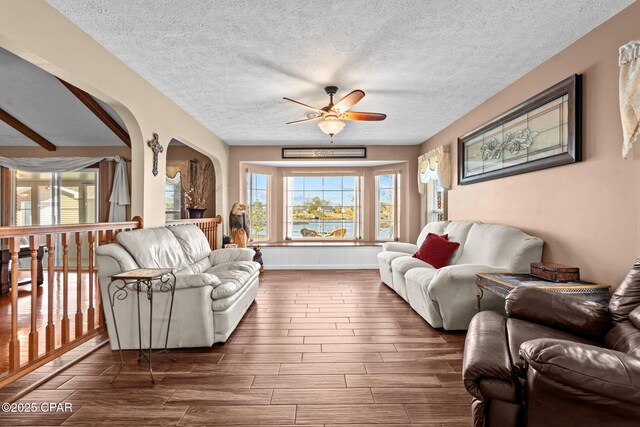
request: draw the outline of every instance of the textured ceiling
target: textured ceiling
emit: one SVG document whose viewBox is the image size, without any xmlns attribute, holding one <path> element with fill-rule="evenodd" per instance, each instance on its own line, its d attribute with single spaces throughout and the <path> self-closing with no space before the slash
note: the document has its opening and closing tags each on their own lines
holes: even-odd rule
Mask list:
<svg viewBox="0 0 640 427">
<path fill-rule="evenodd" d="M 314 123 L 284 126 L 287 121 L 304 118 L 305 110 L 281 100 L 284 95 L 318 107 L 328 104 L 322 88 L 327 85 L 340 86 L 339 96 L 358 88 L 368 93 L 355 110 L 387 113 L 387 120 L 379 123 L 347 122 L 345 130 L 334 139 L 337 144 L 418 144 L 630 4 L 633 0 L 544 0 L 528 1 L 492 0 L 455 1 L 447 0 L 341 0 L 321 2 L 306 0 L 180 0 L 145 1 L 139 0 L 49 0 L 55 7 L 229 144 L 313 144 L 329 142 Z"/>
<path fill-rule="evenodd" d="M 56 146 L 123 146 L 122 141 L 118 138 L 66 88 L 52 75 L 0 47 L 0 106 L 14 117 L 47 139 Z M 0 120 L 0 146 L 32 146 L 39 151 L 44 149 Z M 105 110 L 125 128 L 120 118 L 108 104 L 99 101 Z"/>
</svg>

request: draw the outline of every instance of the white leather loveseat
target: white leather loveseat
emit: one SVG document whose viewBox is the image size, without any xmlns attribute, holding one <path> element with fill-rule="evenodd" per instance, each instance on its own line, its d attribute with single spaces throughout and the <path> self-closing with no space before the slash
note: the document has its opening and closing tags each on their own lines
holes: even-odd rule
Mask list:
<svg viewBox="0 0 640 427">
<path fill-rule="evenodd" d="M 254 253 L 252 249 L 220 249 L 212 251 L 203 232 L 195 225 L 179 225 L 175 226 L 134 230 L 118 234 L 115 243 L 98 247 L 96 251 L 104 312 L 112 349 L 118 349 L 108 292 L 111 275 L 138 268 L 171 268 L 176 276 L 176 289 L 168 344 L 168 348 L 203 347 L 226 341 L 256 297 L 259 283 L 259 264 L 252 261 Z M 127 298 L 114 300 L 114 309 L 122 349 L 138 349 L 138 324 L 136 306 L 136 293 L 129 288 Z M 153 348 L 164 348 L 170 304 L 170 293 L 155 292 L 153 306 Z M 140 294 L 142 342 L 144 348 L 148 347 L 149 337 L 149 305 L 145 293 Z M 112 285 L 111 294 L 115 291 Z"/>
<path fill-rule="evenodd" d="M 502 225 L 463 221 L 441 221 L 427 224 L 421 232 L 416 245 L 407 243 L 390 242 L 385 244 L 383 251 L 378 256 L 381 280 L 407 301 L 415 311 L 419 314 L 433 327 L 442 327 L 448 330 L 466 330 L 472 317 L 476 314 L 477 288 L 475 284 L 476 274 L 484 272 L 500 272 L 529 273 L 531 263 L 541 261 L 543 246 L 543 241 L 514 228 Z M 447 267 L 436 269 L 427 263 L 412 257 L 426 238 L 429 232 L 440 235 L 448 234 L 450 240 L 461 244 L 453 255 Z M 504 311 L 504 299 L 490 292 L 485 292 L 482 299 L 482 309 Z"/>
</svg>

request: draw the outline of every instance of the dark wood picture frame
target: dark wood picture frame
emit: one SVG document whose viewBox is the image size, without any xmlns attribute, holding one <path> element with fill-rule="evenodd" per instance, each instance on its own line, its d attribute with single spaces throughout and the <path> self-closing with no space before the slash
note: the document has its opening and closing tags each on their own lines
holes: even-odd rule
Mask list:
<svg viewBox="0 0 640 427">
<path fill-rule="evenodd" d="M 560 82 L 501 115 L 466 134 L 458 139 L 458 185 L 465 185 L 529 172 L 582 161 L 581 120 L 581 75 L 576 74 Z M 523 163 L 470 176 L 466 174 L 465 144 L 476 137 L 517 118 L 568 94 L 567 151 L 562 153 L 529 161 Z"/>
<path fill-rule="evenodd" d="M 285 159 L 362 159 L 367 158 L 367 147 L 286 147 L 282 147 L 282 158 Z M 308 156 L 310 155 L 295 154 L 298 153 L 308 152 L 309 151 L 316 151 L 318 155 Z M 338 153 L 347 153 L 354 150 L 361 152 L 359 154 L 351 155 L 341 155 Z"/>
</svg>

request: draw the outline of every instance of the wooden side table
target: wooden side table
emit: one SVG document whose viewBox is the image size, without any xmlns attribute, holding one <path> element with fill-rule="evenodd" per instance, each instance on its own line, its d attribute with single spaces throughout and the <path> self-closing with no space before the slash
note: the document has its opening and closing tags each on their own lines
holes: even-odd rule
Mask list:
<svg viewBox="0 0 640 427">
<path fill-rule="evenodd" d="M 146 359 L 148 363 L 152 383 L 155 383 L 152 367 L 152 342 L 153 336 L 152 332 L 153 318 L 153 292 L 171 292 L 169 315 L 165 343 L 163 351 L 169 360 L 167 347 L 170 329 L 176 282 L 176 277 L 170 268 L 157 268 L 155 269 L 137 269 L 113 275 L 107 289 L 120 357 L 121 361 L 119 370 L 111 381 L 112 384 L 120 373 L 124 365 L 124 361 L 114 308 L 115 302 L 126 299 L 130 291 L 135 292 L 137 299 L 137 311 L 139 346 L 139 360 Z M 149 303 L 149 347 L 146 355 L 143 350 L 141 333 L 140 292 L 145 292 Z M 116 290 L 111 293 L 112 287 Z"/>
<path fill-rule="evenodd" d="M 477 290 L 477 310 L 481 311 L 481 300 L 485 290 L 493 293 L 505 298 L 510 291 L 519 286 L 531 286 L 551 292 L 574 295 L 606 305 L 610 298 L 609 290 L 611 286 L 582 281 L 558 283 L 543 280 L 528 274 L 490 273 L 479 273 L 476 280 Z"/>
</svg>

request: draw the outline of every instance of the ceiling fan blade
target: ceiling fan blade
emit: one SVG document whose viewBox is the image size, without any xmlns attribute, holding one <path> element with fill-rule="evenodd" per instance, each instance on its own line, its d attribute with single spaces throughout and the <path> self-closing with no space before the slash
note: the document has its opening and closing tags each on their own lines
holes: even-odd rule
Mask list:
<svg viewBox="0 0 640 427">
<path fill-rule="evenodd" d="M 309 121 L 314 120 L 321 118 L 321 116 L 315 116 L 317 117 L 313 117 L 300 120 L 284 123 L 287 124 L 296 124 Z"/>
<path fill-rule="evenodd" d="M 363 112 L 344 112 L 340 117 L 345 120 L 371 121 L 380 121 L 385 120 L 386 114 L 379 113 Z"/>
<path fill-rule="evenodd" d="M 332 108 L 332 110 L 339 114 L 341 114 L 347 111 L 359 102 L 366 94 L 361 90 L 354 90 L 345 96 L 336 103 Z"/>
<path fill-rule="evenodd" d="M 323 112 L 319 109 L 311 106 L 294 100 L 286 97 L 283 97 L 283 99 L 288 101 L 306 108 L 317 112 L 320 114 Z"/>
</svg>

